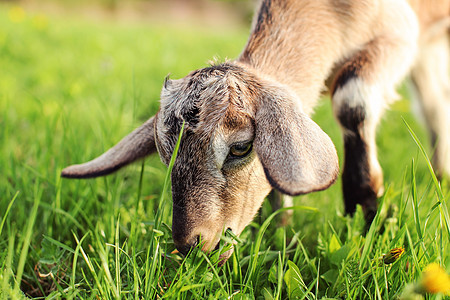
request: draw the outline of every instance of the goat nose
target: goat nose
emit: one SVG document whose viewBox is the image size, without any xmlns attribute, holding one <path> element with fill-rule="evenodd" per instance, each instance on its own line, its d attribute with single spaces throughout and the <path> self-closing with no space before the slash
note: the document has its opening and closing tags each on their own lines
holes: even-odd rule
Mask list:
<svg viewBox="0 0 450 300">
<path fill-rule="evenodd" d="M 186 241 L 185 243 L 181 244 L 175 243 L 175 245 L 179 252 L 180 252 L 185 255 L 187 255 L 190 251 L 190 250 L 194 248 L 198 245 L 200 238 L 199 234 Z"/>
</svg>

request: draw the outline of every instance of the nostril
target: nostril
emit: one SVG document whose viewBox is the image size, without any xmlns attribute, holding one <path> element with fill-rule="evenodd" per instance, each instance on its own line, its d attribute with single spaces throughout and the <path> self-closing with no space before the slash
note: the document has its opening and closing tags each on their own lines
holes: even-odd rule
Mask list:
<svg viewBox="0 0 450 300">
<path fill-rule="evenodd" d="M 220 242 L 218 242 L 215 247 L 214 250 L 219 250 L 220 248 Z"/>
<path fill-rule="evenodd" d="M 184 254 L 182 255 L 187 255 L 189 252 L 191 248 L 192 247 L 186 246 L 188 245 L 185 245 L 181 246 L 176 246 L 176 247 L 180 253 Z"/>
<path fill-rule="evenodd" d="M 200 236 L 198 235 L 190 239 L 186 244 L 182 245 L 176 245 L 178 251 L 185 255 L 186 255 L 194 248 L 200 243 Z"/>
<path fill-rule="evenodd" d="M 195 240 L 193 244 L 192 243 L 192 247 L 195 247 L 200 244 L 200 235 L 197 235 L 194 240 Z"/>
</svg>

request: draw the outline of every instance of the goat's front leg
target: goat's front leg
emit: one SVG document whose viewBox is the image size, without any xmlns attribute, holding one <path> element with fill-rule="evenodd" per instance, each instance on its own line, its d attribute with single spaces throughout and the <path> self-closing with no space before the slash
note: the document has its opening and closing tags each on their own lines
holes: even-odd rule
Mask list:
<svg viewBox="0 0 450 300">
<path fill-rule="evenodd" d="M 274 212 L 282 208 L 289 207 L 293 206 L 293 198 L 292 196 L 286 195 L 277 190 L 273 189 L 269 195 L 269 199 L 272 207 L 272 209 Z M 287 210 L 281 214 L 280 221 L 280 225 L 284 226 L 288 224 L 289 224 L 293 214 L 293 210 Z"/>
<path fill-rule="evenodd" d="M 361 204 L 367 224 L 371 223 L 377 211 L 377 198 L 384 192 L 382 170 L 378 161 L 375 139 L 376 135 L 376 127 L 385 108 L 395 96 L 395 86 L 404 76 L 412 62 L 415 49 L 414 39 L 410 42 L 383 37 L 372 41 L 347 61 L 338 72 L 334 82 L 332 92 L 333 110 L 344 131 L 344 149 L 345 153 L 342 179 L 345 208 L 345 212 L 351 215 L 355 212 L 357 204 Z"/>
</svg>

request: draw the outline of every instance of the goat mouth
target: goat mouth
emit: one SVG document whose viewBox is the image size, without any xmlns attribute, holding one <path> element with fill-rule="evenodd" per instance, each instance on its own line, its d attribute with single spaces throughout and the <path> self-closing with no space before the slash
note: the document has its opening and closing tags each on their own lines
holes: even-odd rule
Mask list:
<svg viewBox="0 0 450 300">
<path fill-rule="evenodd" d="M 234 250 L 233 242 L 232 242 L 228 244 L 232 246 L 229 249 L 224 252 L 220 254 L 218 264 L 219 266 L 223 266 L 226 262 L 231 256 Z M 234 241 L 235 234 L 233 232 L 231 228 L 227 228 L 227 229 L 224 233 L 225 237 L 226 237 L 233 240 Z M 220 250 L 221 246 L 220 248 L 220 242 L 216 244 L 215 250 Z"/>
<path fill-rule="evenodd" d="M 202 249 L 204 244 L 199 235 L 196 240 L 192 245 L 184 247 L 176 247 L 178 248 L 171 253 L 175 254 L 180 253 L 185 257 L 189 256 L 193 252 L 199 250 L 208 253 L 219 251 L 223 251 L 218 257 L 218 261 L 216 261 L 219 266 L 223 266 L 225 263 L 231 256 L 234 250 L 233 245 L 235 241 L 234 237 L 236 237 L 231 228 L 227 228 L 223 234 L 227 238 L 226 241 L 221 241 L 219 240 L 213 249 L 205 250 L 207 249 Z"/>
<path fill-rule="evenodd" d="M 228 238 L 231 239 L 233 236 L 232 230 L 231 228 L 227 228 L 224 233 L 223 235 Z M 219 241 L 214 248 L 214 251 L 219 250 L 220 250 L 220 247 L 221 243 L 219 239 Z"/>
<path fill-rule="evenodd" d="M 231 256 L 234 250 L 232 246 L 231 248 L 223 253 L 219 256 L 218 266 L 223 266 Z"/>
</svg>

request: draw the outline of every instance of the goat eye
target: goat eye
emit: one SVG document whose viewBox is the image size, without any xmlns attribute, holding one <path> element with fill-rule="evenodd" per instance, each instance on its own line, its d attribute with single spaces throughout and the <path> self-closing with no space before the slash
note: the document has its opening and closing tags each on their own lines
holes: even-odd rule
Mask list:
<svg viewBox="0 0 450 300">
<path fill-rule="evenodd" d="M 246 143 L 242 143 L 231 146 L 230 151 L 230 156 L 235 157 L 243 157 L 250 153 L 252 149 L 252 143 L 250 142 Z"/>
</svg>

